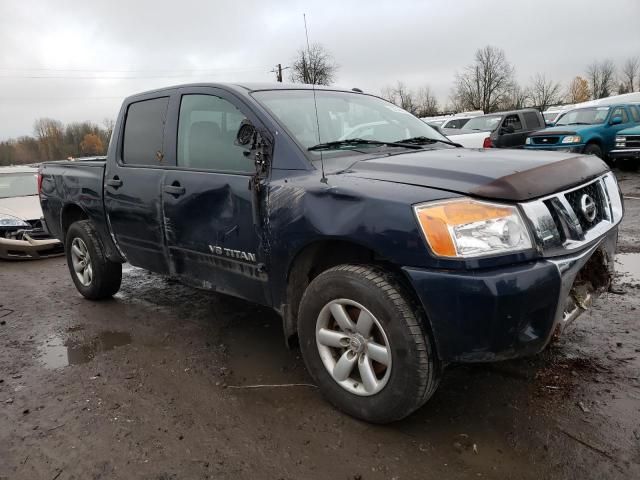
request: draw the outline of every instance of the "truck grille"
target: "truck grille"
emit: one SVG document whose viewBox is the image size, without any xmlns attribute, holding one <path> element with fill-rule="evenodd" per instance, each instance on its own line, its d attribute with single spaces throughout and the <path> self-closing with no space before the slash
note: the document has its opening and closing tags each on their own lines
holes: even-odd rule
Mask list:
<svg viewBox="0 0 640 480">
<path fill-rule="evenodd" d="M 538 145 L 550 145 L 557 144 L 559 140 L 559 136 L 535 136 L 531 137 L 533 144 Z"/>
<path fill-rule="evenodd" d="M 630 136 L 626 136 L 626 145 L 625 143 L 626 148 L 640 148 L 640 135 L 632 135 Z"/>
<path fill-rule="evenodd" d="M 606 204 L 604 200 L 604 194 L 598 182 L 594 182 L 577 190 L 565 193 L 565 197 L 575 213 L 583 231 L 588 231 L 602 221 L 605 217 Z M 586 212 L 583 211 L 583 199 L 588 199 L 589 197 L 595 205 L 595 217 L 591 220 Z"/>
<path fill-rule="evenodd" d="M 566 254 L 602 237 L 622 220 L 623 213 L 622 198 L 614 175 L 610 172 L 597 179 L 575 188 L 533 201 L 522 203 L 521 207 L 532 225 L 535 239 L 539 249 L 544 255 L 551 257 Z"/>
</svg>

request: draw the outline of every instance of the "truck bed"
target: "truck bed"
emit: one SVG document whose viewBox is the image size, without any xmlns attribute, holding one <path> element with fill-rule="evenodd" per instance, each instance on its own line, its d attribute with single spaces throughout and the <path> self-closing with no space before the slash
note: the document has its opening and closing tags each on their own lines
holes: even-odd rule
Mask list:
<svg viewBox="0 0 640 480">
<path fill-rule="evenodd" d="M 45 162 L 40 165 L 40 172 L 42 179 L 41 194 L 40 194 L 43 213 L 47 228 L 52 236 L 64 242 L 64 233 L 69 225 L 74 221 L 84 218 L 92 220 L 110 257 L 118 257 L 117 250 L 111 239 L 105 214 L 103 197 L 104 174 L 106 163 L 106 157 L 93 157 L 84 159 Z"/>
</svg>

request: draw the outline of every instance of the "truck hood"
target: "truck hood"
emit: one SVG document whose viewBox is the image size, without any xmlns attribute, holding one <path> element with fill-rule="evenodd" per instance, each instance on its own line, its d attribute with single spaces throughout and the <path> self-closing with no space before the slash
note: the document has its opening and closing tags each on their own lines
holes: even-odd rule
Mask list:
<svg viewBox="0 0 640 480">
<path fill-rule="evenodd" d="M 607 165 L 597 157 L 564 153 L 500 149 L 451 149 L 424 150 L 410 153 L 359 160 L 340 173 L 356 177 L 422 186 L 491 199 L 513 201 L 524 201 L 548 195 L 578 185 L 609 170 Z"/>
<path fill-rule="evenodd" d="M 616 134 L 617 136 L 632 135 L 640 135 L 640 126 L 637 126 L 629 128 L 620 131 Z"/>
<path fill-rule="evenodd" d="M 0 214 L 6 214 L 24 220 L 39 220 L 42 216 L 42 212 L 38 195 L 31 195 L 33 196 L 28 196 L 4 198 L 0 198 Z"/>
<path fill-rule="evenodd" d="M 549 127 L 532 133 L 528 136 L 532 136 L 564 135 L 570 135 L 583 134 L 591 130 L 601 129 L 603 125 L 599 124 L 594 125 L 569 125 Z"/>
</svg>

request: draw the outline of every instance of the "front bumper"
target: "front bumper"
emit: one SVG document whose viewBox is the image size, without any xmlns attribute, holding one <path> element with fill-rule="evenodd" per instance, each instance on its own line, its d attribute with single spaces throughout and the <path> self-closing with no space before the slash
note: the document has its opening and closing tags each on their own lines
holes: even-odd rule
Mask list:
<svg viewBox="0 0 640 480">
<path fill-rule="evenodd" d="M 45 258 L 60 255 L 64 253 L 63 245 L 59 240 L 51 238 L 39 239 L 32 238 L 29 232 L 23 232 L 19 239 L 15 238 L 8 238 L 0 237 L 0 259 L 9 260 L 20 260 Z"/>
<path fill-rule="evenodd" d="M 427 314 L 440 358 L 446 362 L 478 362 L 502 360 L 535 354 L 544 349 L 554 334 L 576 318 L 588 308 L 592 300 L 608 286 L 608 282 L 586 296 L 574 291 L 577 276 L 602 274 L 589 260 L 601 259 L 609 280 L 612 275 L 618 228 L 614 228 L 598 240 L 581 250 L 570 255 L 502 268 L 460 272 L 409 268 L 404 269 Z"/>
<path fill-rule="evenodd" d="M 542 145 L 536 145 L 530 144 L 523 147 L 528 150 L 554 151 L 559 152 L 582 153 L 584 150 L 586 144 L 564 144 Z"/>
<path fill-rule="evenodd" d="M 622 149 L 614 150 L 610 151 L 609 156 L 615 159 L 621 158 L 622 159 L 640 159 L 640 149 L 631 148 L 627 149 Z"/>
</svg>

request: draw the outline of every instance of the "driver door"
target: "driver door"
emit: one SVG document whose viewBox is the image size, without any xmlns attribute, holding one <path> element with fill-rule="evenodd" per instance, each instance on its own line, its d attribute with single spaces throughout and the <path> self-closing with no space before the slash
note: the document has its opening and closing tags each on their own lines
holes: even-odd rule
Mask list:
<svg viewBox="0 0 640 480">
<path fill-rule="evenodd" d="M 499 131 L 499 142 L 498 146 L 501 148 L 515 148 L 524 145 L 526 133 L 520 116 L 517 113 L 508 115 L 504 118 Z M 508 133 L 503 129 L 513 127 L 513 132 Z"/>
<path fill-rule="evenodd" d="M 257 198 L 250 186 L 250 180 L 255 174 L 255 166 L 245 147 L 236 144 L 236 136 L 242 121 L 248 118 L 255 126 L 259 125 L 258 121 L 247 108 L 232 95 L 220 89 L 200 87 L 179 89 L 172 105 L 172 131 L 177 132 L 175 151 L 175 168 L 167 170 L 163 183 L 162 194 L 165 233 L 172 273 L 198 286 L 268 305 L 267 278 L 262 266 L 266 260 L 261 250 L 261 225 L 254 223 Z"/>
</svg>

